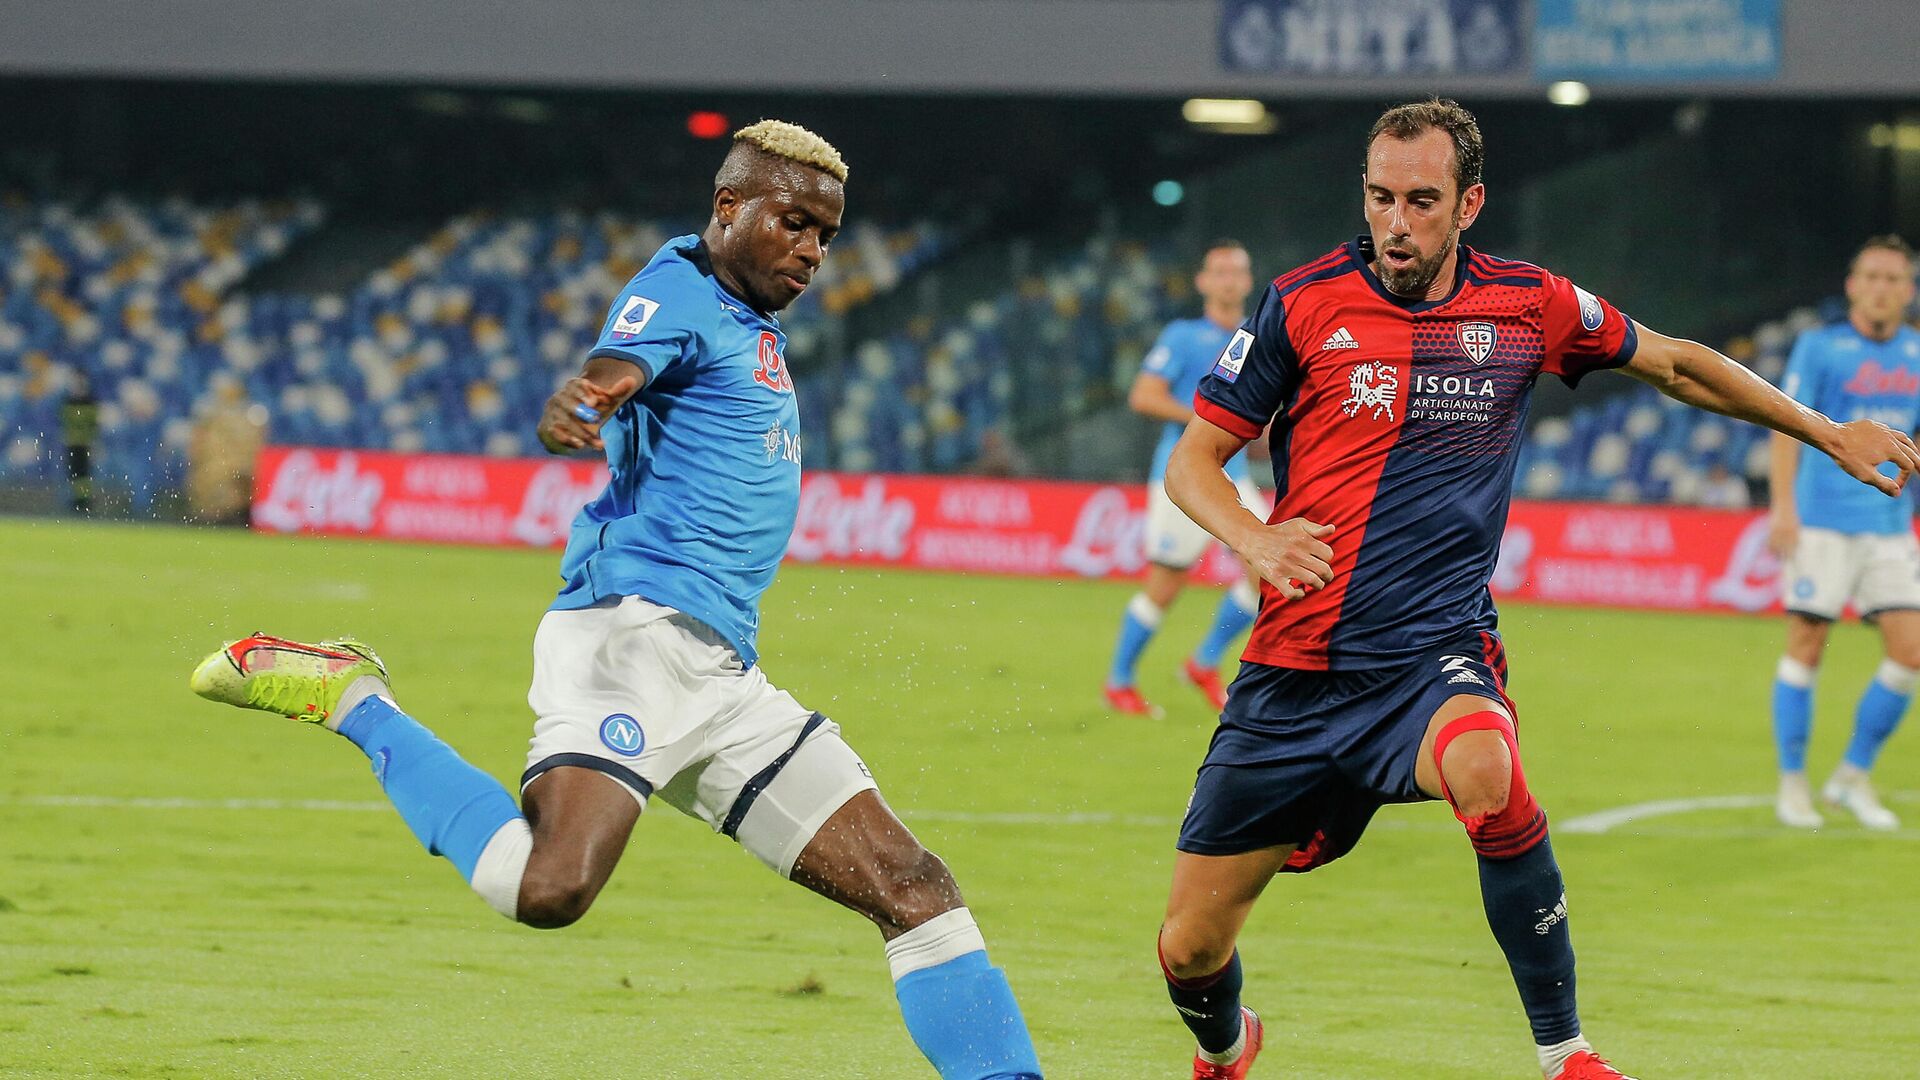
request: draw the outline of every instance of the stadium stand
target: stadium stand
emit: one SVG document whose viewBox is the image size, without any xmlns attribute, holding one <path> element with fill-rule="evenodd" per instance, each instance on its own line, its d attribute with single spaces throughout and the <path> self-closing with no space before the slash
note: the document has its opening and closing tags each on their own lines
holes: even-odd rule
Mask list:
<svg viewBox="0 0 1920 1080">
<path fill-rule="evenodd" d="M 536 452 L 520 403 L 541 401 L 594 340 L 612 296 L 671 233 L 660 223 L 566 212 L 511 217 L 459 216 L 343 296 L 235 291 L 248 274 L 323 222 L 318 204 L 245 205 L 225 210 L 114 201 L 87 215 L 61 204 L 11 208 L 4 222 L 5 258 L 13 270 L 0 335 L 0 379 L 0 423 L 15 435 L 0 452 L 0 481 L 39 486 L 58 485 L 61 405 L 83 384 L 101 401 L 95 471 L 103 484 L 127 490 L 136 513 L 150 511 L 156 492 L 180 487 L 194 419 L 242 400 L 263 406 L 275 442 L 512 456 Z M 948 240 L 927 225 L 893 230 L 857 224 L 848 230 L 814 287 L 785 319 L 796 356 L 818 351 L 848 311 L 895 287 L 938 256 Z"/>
<path fill-rule="evenodd" d="M 613 294 L 676 228 L 670 223 L 564 210 L 506 216 L 458 215 L 343 295 L 245 290 L 246 277 L 322 226 L 327 214 L 316 201 L 248 202 L 221 208 L 112 198 L 86 211 L 58 201 L 0 206 L 0 256 L 11 269 L 0 314 L 0 429 L 12 433 L 0 451 L 0 483 L 48 488 L 62 484 L 62 405 L 87 387 L 100 404 L 94 469 L 100 484 L 126 492 L 135 513 L 150 513 L 157 493 L 180 488 L 196 421 L 249 405 L 277 443 L 513 456 L 537 453 L 524 417 L 592 344 Z M 928 223 L 892 228 L 854 223 L 808 294 L 785 317 L 803 415 L 819 418 L 811 463 L 845 470 L 894 472 L 1019 471 L 1022 436 L 1113 410 L 1160 325 L 1192 306 L 1187 271 L 1170 238 L 1122 241 L 1106 229 L 942 316 L 918 313 L 883 332 L 851 341 L 849 315 L 923 272 L 935 277 L 954 240 Z M 1535 422 L 1518 464 L 1517 493 L 1536 498 L 1741 505 L 1765 483 L 1765 433 L 1676 404 L 1636 385 Z M 1798 331 L 1844 314 L 1834 299 L 1730 341 L 1727 350 L 1776 382 Z"/>
<path fill-rule="evenodd" d="M 671 234 L 661 223 L 559 212 L 540 216 L 491 219 L 475 215 L 456 218 L 391 266 L 377 272 L 349 297 L 260 296 L 251 301 L 269 347 L 292 361 L 252 391 L 275 406 L 275 439 L 306 444 L 513 456 L 537 452 L 521 404 L 541 401 L 593 343 L 613 295 Z M 806 355 L 846 311 L 891 288 L 940 250 L 940 234 L 924 228 L 893 231 L 854 226 L 815 288 L 786 318 L 794 352 Z"/>
<path fill-rule="evenodd" d="M 1567 416 L 1545 418 L 1533 425 L 1517 466 L 1516 493 L 1526 497 L 1626 502 L 1723 503 L 1728 499 L 1710 499 L 1709 477 L 1717 467 L 1751 485 L 1764 485 L 1768 471 L 1766 431 L 1684 406 L 1641 384 L 1627 390 L 1577 405 Z M 1724 349 L 1770 381 L 1778 382 L 1794 338 L 1803 329 L 1823 321 L 1817 312 L 1803 307 L 1784 319 L 1763 324 L 1750 336 L 1725 342 Z"/>
<path fill-rule="evenodd" d="M 218 372 L 258 370 L 267 355 L 245 334 L 250 312 L 227 298 L 229 291 L 251 271 L 321 224 L 325 211 L 314 201 L 248 202 L 221 208 L 110 198 L 90 209 L 56 201 L 0 205 L 0 262 L 9 268 L 4 303 L 0 303 L 0 429 L 11 433 L 0 453 L 0 480 L 44 485 L 54 482 L 62 447 L 61 410 L 68 398 L 89 388 L 99 403 L 99 474 L 131 490 L 136 511 L 150 510 L 154 491 L 178 485 L 191 417 L 221 394 Z"/>
<path fill-rule="evenodd" d="M 1764 504 L 1768 474 L 1768 433 L 1756 427 L 1683 406 L 1645 385 L 1634 384 L 1629 390 L 1577 405 L 1567 416 L 1544 418 L 1532 426 L 1517 467 L 1516 492 L 1524 497 L 1711 505 L 1731 508 Z M 1803 330 L 1846 318 L 1845 301 L 1833 296 L 1816 307 L 1801 307 L 1723 345 L 1727 354 L 1746 363 L 1769 382 L 1779 383 L 1794 342 Z M 1745 483 L 1747 499 L 1736 498 L 1737 487 L 1729 479 Z M 1920 325 L 1919 306 L 1909 316 Z"/>
<path fill-rule="evenodd" d="M 1159 256 L 1147 245 L 1117 242 L 1102 234 L 947 321 L 915 320 L 891 337 L 861 341 L 834 401 L 831 429 L 834 465 L 851 470 L 947 472 L 970 467 L 993 471 L 1016 431 L 1078 418 L 1115 401 L 1162 324 L 1176 313 L 1192 291 L 1174 260 Z"/>
</svg>

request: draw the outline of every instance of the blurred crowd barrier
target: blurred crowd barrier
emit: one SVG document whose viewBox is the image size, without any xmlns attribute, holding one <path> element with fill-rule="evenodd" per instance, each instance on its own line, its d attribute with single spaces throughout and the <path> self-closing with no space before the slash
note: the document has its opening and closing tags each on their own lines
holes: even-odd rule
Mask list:
<svg viewBox="0 0 1920 1080">
<path fill-rule="evenodd" d="M 805 478 L 788 561 L 1072 579 L 1135 577 L 1144 566 L 1145 493 L 1141 485 L 812 471 Z M 507 546 L 556 547 L 564 544 L 572 517 L 607 481 L 603 464 L 576 460 L 530 460 L 271 446 L 261 452 L 256 475 L 251 524 L 262 531 Z M 1537 602 L 1644 609 L 1746 612 L 1780 609 L 1780 565 L 1766 548 L 1767 520 L 1761 513 L 1674 507 L 1639 507 L 1522 499 L 1514 501 L 1491 584 L 1496 596 Z M 1202 579 L 1219 585 L 1233 580 L 1239 567 L 1217 544 L 1198 567 Z"/>
<path fill-rule="evenodd" d="M 1145 490 L 1142 486 L 810 471 L 804 479 L 788 559 L 795 561 L 1069 578 L 1135 577 L 1144 567 Z M 564 544 L 572 518 L 607 482 L 604 464 L 579 460 L 519 460 L 304 447 L 269 447 L 259 456 L 251 524 L 262 531 L 490 545 L 556 547 Z M 1202 578 L 1219 584 L 1233 580 L 1238 564 L 1217 544 L 1197 570 Z"/>
</svg>

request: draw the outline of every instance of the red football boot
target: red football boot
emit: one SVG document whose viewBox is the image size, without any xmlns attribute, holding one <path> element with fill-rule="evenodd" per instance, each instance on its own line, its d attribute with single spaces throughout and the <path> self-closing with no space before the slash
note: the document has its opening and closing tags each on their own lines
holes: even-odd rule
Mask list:
<svg viewBox="0 0 1920 1080">
<path fill-rule="evenodd" d="M 1567 1059 L 1555 1080 L 1634 1080 L 1612 1067 L 1606 1060 L 1589 1050 L 1579 1050 Z"/>
<path fill-rule="evenodd" d="M 1104 695 L 1109 705 L 1117 711 L 1132 715 L 1148 716 L 1157 718 L 1163 715 L 1162 710 L 1148 702 L 1133 685 L 1118 687 L 1109 685 L 1104 688 Z"/>
<path fill-rule="evenodd" d="M 1194 1062 L 1193 1080 L 1244 1080 L 1261 1049 L 1263 1042 L 1263 1026 L 1257 1014 L 1243 1005 L 1241 1010 L 1245 1033 L 1245 1045 L 1241 1056 L 1233 1063 L 1224 1065 L 1208 1062 L 1197 1055 Z"/>
<path fill-rule="evenodd" d="M 1227 699 L 1227 692 L 1220 679 L 1218 669 L 1201 667 L 1190 657 L 1183 662 L 1183 674 L 1187 681 L 1203 693 L 1216 711 L 1224 710 Z"/>
</svg>

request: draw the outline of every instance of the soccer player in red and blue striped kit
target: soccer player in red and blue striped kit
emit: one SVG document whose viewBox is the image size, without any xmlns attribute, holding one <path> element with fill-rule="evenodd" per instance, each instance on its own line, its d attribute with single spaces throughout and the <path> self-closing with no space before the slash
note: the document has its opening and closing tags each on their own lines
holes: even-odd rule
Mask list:
<svg viewBox="0 0 1920 1080">
<path fill-rule="evenodd" d="M 1489 592 L 1532 384 L 1544 372 L 1574 384 L 1591 371 L 1619 367 L 1680 401 L 1775 429 L 1827 454 L 1852 477 L 1894 495 L 1920 466 L 1910 438 L 1869 419 L 1839 425 L 1709 348 L 1649 331 L 1568 280 L 1526 263 L 1490 257 L 1458 243 L 1485 205 L 1483 140 L 1472 114 L 1449 100 L 1424 100 L 1387 110 L 1367 137 L 1363 199 L 1369 233 L 1275 280 L 1199 386 L 1193 419 L 1173 453 L 1165 479 L 1170 498 L 1262 575 L 1262 605 L 1184 820 L 1159 953 L 1172 1000 L 1199 1043 L 1194 1078 L 1245 1078 L 1263 1039 L 1259 1018 L 1240 1004 L 1242 973 L 1235 941 L 1256 899 L 1275 873 L 1309 871 L 1349 852 L 1381 805 L 1444 798 L 1462 823 L 1476 853 L 1488 923 L 1507 958 L 1548 1080 L 1602 1080 L 1624 1076 L 1592 1051 L 1579 1026 L 1566 898 L 1543 811 L 1525 781 L 1495 608 Z M 1269 424 L 1278 506 L 1265 522 L 1245 509 L 1220 467 Z"/>
</svg>

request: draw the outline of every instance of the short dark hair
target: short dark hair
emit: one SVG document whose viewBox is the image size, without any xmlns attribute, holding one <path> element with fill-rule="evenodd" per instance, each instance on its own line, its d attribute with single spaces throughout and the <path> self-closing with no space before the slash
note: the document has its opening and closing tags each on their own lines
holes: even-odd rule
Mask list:
<svg viewBox="0 0 1920 1080">
<path fill-rule="evenodd" d="M 1857 265 L 1859 258 L 1868 252 L 1878 250 L 1890 251 L 1903 257 L 1912 266 L 1917 262 L 1914 248 L 1898 234 L 1889 233 L 1869 237 L 1857 250 L 1849 266 Z"/>
<path fill-rule="evenodd" d="M 1454 100 L 1436 97 L 1427 100 L 1402 104 L 1389 109 L 1376 120 L 1367 137 L 1366 146 L 1368 155 L 1378 137 L 1386 135 L 1402 141 L 1411 141 L 1432 128 L 1444 131 L 1452 140 L 1455 150 L 1455 176 L 1460 194 L 1473 185 L 1481 183 L 1485 159 L 1485 151 L 1481 133 L 1474 115 Z"/>
<path fill-rule="evenodd" d="M 1245 245 L 1237 239 L 1225 237 L 1221 237 L 1213 240 L 1203 247 L 1200 254 L 1200 262 L 1204 264 L 1206 257 L 1216 250 L 1232 250 L 1247 251 Z"/>
</svg>

